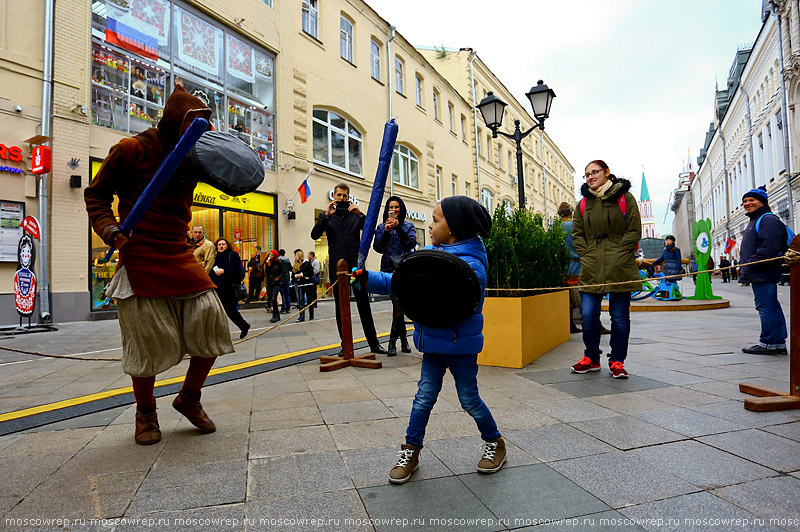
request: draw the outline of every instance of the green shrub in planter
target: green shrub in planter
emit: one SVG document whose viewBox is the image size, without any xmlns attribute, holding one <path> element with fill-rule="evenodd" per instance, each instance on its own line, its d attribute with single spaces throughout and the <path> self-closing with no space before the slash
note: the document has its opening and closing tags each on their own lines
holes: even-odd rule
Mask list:
<svg viewBox="0 0 800 532">
<path fill-rule="evenodd" d="M 526 210 L 514 209 L 508 210 L 501 204 L 494 212 L 491 234 L 485 241 L 488 257 L 487 288 L 511 289 L 511 292 L 488 292 L 490 296 L 509 297 L 518 297 L 526 295 L 534 295 L 541 292 L 518 292 L 513 289 L 561 287 L 563 285 L 564 273 L 571 258 L 564 245 L 565 233 L 560 223 L 556 222 L 545 230 L 542 215 Z"/>
</svg>

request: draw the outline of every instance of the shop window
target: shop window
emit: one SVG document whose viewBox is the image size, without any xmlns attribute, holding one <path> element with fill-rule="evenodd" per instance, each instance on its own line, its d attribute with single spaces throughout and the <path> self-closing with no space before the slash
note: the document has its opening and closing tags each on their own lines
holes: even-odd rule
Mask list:
<svg viewBox="0 0 800 532">
<path fill-rule="evenodd" d="M 204 19 L 176 6 L 175 28 L 174 35 L 176 55 L 174 63 L 192 74 L 219 84 L 224 83 L 223 49 L 224 45 L 223 31 Z"/>
<path fill-rule="evenodd" d="M 265 163 L 265 168 L 275 171 L 273 131 L 274 127 L 274 116 L 253 106 L 229 97 L 228 102 L 228 132 L 235 135 L 257 152 Z"/>
<path fill-rule="evenodd" d="M 326 164 L 359 176 L 363 176 L 363 146 L 362 133 L 346 119 L 334 112 L 316 108 L 313 112 L 313 155 L 314 161 Z"/>
<path fill-rule="evenodd" d="M 92 113 L 93 123 L 126 132 L 139 133 L 155 125 L 162 116 L 167 75 L 165 71 L 124 54 L 117 52 L 93 42 L 91 79 L 92 93 Z"/>
<path fill-rule="evenodd" d="M 227 35 L 227 51 L 226 82 L 228 90 L 255 101 L 265 109 L 274 109 L 274 64 L 272 57 L 245 43 L 231 35 Z"/>
<path fill-rule="evenodd" d="M 402 145 L 395 145 L 391 169 L 393 182 L 414 188 L 419 189 L 419 162 L 417 157 L 411 149 Z"/>
<path fill-rule="evenodd" d="M 137 0 L 122 2 L 115 0 L 92 0 L 91 5 L 92 34 L 96 37 L 116 46 L 135 56 L 148 59 L 152 61 L 169 60 L 170 0 Z"/>
</svg>

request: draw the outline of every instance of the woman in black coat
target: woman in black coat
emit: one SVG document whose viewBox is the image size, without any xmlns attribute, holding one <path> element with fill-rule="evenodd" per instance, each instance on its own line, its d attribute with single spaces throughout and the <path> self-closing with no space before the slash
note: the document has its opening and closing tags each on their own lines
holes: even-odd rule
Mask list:
<svg viewBox="0 0 800 532">
<path fill-rule="evenodd" d="M 210 276 L 216 287 L 216 291 L 225 311 L 227 316 L 241 329 L 240 338 L 245 338 L 251 325 L 243 319 L 238 310 L 236 297 L 234 291 L 234 286 L 240 284 L 244 277 L 244 271 L 239 254 L 232 249 L 226 238 L 220 238 L 215 241 L 217 253 Z"/>
</svg>

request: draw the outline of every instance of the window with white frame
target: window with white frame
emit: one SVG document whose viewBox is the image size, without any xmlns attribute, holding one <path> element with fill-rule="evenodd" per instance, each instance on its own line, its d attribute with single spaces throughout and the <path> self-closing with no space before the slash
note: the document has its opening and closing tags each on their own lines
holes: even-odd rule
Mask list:
<svg viewBox="0 0 800 532">
<path fill-rule="evenodd" d="M 454 173 L 451 177 L 451 195 L 456 197 L 457 193 L 457 177 Z"/>
<path fill-rule="evenodd" d="M 403 145 L 396 145 L 394 151 L 392 161 L 392 182 L 419 189 L 419 162 L 415 153 L 409 148 Z"/>
<path fill-rule="evenodd" d="M 319 14 L 318 10 L 319 4 L 319 0 L 302 0 L 302 30 L 315 38 L 318 38 L 318 18 Z"/>
<path fill-rule="evenodd" d="M 493 213 L 494 207 L 493 203 L 494 199 L 492 194 L 489 190 L 485 188 L 481 190 L 481 204 L 488 210 L 490 214 Z"/>
<path fill-rule="evenodd" d="M 460 118 L 461 124 L 461 140 L 465 142 L 467 141 L 466 130 L 466 117 L 462 114 Z"/>
<path fill-rule="evenodd" d="M 353 63 L 353 23 L 343 15 L 340 16 L 340 56 L 348 62 Z"/>
<path fill-rule="evenodd" d="M 395 56 L 395 89 L 397 93 L 403 94 L 405 93 L 404 84 L 404 62 L 399 56 Z"/>
<path fill-rule="evenodd" d="M 448 103 L 449 126 L 451 132 L 455 132 L 454 119 L 454 107 L 452 103 L 448 101 Z"/>
<path fill-rule="evenodd" d="M 437 201 L 442 199 L 442 185 L 441 181 L 442 173 L 442 169 L 440 166 L 436 166 L 436 197 Z"/>
<path fill-rule="evenodd" d="M 514 167 L 512 154 L 511 150 L 507 152 L 508 160 L 508 170 L 509 174 L 513 175 L 513 169 Z"/>
<path fill-rule="evenodd" d="M 374 40 L 371 40 L 370 54 L 371 76 L 374 80 L 381 81 L 381 44 Z"/>
<path fill-rule="evenodd" d="M 469 182 L 466 182 L 465 185 L 465 196 L 470 197 L 471 193 L 471 187 Z"/>
<path fill-rule="evenodd" d="M 432 100 L 434 115 L 434 120 L 440 120 L 439 103 L 439 94 L 438 90 L 434 89 L 432 96 Z"/>
<path fill-rule="evenodd" d="M 423 107 L 423 81 L 421 76 L 417 72 L 415 75 L 415 87 L 416 105 L 421 108 Z"/>
<path fill-rule="evenodd" d="M 497 165 L 500 170 L 502 170 L 502 146 L 499 142 L 497 145 Z"/>
<path fill-rule="evenodd" d="M 313 158 L 315 162 L 323 163 L 359 176 L 363 176 L 363 146 L 362 133 L 345 118 L 332 111 L 321 109 L 313 109 Z"/>
</svg>

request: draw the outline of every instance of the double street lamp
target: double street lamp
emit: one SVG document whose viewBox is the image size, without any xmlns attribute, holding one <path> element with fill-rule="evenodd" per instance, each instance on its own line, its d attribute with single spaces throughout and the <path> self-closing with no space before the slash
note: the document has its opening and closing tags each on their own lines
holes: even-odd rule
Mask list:
<svg viewBox="0 0 800 532">
<path fill-rule="evenodd" d="M 514 121 L 515 127 L 513 135 L 498 130 L 502 123 L 504 109 L 507 104 L 490 92 L 477 106 L 488 128 L 492 130 L 492 138 L 497 138 L 498 134 L 515 141 L 516 145 L 516 153 L 519 199 L 519 208 L 525 208 L 525 196 L 521 141 L 537 128 L 544 130 L 544 122 L 549 116 L 550 108 L 556 93 L 540 80 L 537 85 L 531 89 L 526 95 L 532 106 L 534 117 L 538 122 L 528 130 L 521 132 L 519 119 Z M 544 161 L 542 157 L 542 167 L 544 179 Z"/>
</svg>

